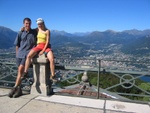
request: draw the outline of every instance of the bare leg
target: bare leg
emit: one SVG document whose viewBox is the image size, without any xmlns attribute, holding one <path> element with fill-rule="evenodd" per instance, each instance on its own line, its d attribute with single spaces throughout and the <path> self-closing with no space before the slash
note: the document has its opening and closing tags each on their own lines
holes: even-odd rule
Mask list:
<svg viewBox="0 0 150 113">
<path fill-rule="evenodd" d="M 24 66 L 22 65 L 21 64 L 18 68 L 18 73 L 15 85 L 15 87 L 19 86 L 21 83 L 21 77 L 23 73 L 24 69 Z"/>
<path fill-rule="evenodd" d="M 29 67 L 31 63 L 31 59 L 38 53 L 33 50 L 31 50 L 27 56 L 25 65 L 25 69 L 24 72 L 27 72 Z"/>
<path fill-rule="evenodd" d="M 55 67 L 54 60 L 54 56 L 52 51 L 49 51 L 47 55 L 47 59 L 48 58 L 50 62 L 50 66 L 51 74 L 54 78 L 55 74 Z"/>
</svg>

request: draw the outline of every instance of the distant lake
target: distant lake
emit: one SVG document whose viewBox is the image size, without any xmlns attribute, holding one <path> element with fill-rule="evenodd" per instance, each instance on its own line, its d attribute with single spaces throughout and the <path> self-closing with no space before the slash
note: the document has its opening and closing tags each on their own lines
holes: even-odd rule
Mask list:
<svg viewBox="0 0 150 113">
<path fill-rule="evenodd" d="M 140 79 L 146 82 L 150 82 L 150 76 L 143 76 L 145 77 L 141 77 Z"/>
</svg>

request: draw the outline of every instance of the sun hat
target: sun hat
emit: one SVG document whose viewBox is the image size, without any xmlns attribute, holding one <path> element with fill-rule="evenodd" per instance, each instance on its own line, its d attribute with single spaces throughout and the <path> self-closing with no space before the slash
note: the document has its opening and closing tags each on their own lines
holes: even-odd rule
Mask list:
<svg viewBox="0 0 150 113">
<path fill-rule="evenodd" d="M 44 23 L 44 20 L 42 18 L 38 18 L 36 21 L 37 24 Z"/>
</svg>

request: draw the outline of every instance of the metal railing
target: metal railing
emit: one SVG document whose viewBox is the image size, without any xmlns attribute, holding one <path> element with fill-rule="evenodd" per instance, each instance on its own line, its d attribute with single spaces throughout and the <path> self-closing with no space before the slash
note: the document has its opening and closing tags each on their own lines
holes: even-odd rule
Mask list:
<svg viewBox="0 0 150 113">
<path fill-rule="evenodd" d="M 122 96 L 128 99 L 140 100 L 149 101 L 150 99 L 150 88 L 148 88 L 150 85 L 150 79 L 149 62 L 145 62 L 125 61 L 114 60 L 102 59 L 65 59 L 61 58 L 63 59 L 58 59 L 55 61 L 60 63 L 60 65 L 63 65 L 65 70 L 83 71 L 93 72 L 97 72 L 97 89 L 96 87 L 97 93 L 97 98 L 101 97 L 100 96 L 99 93 L 106 93 L 106 91 L 108 95 L 112 94 L 114 97 L 119 99 L 120 97 L 121 96 Z M 111 79 L 116 78 L 113 80 L 117 80 L 118 83 L 107 85 L 105 84 L 108 84 L 103 81 L 105 80 L 101 80 L 102 76 L 105 76 L 106 79 L 108 74 L 111 75 L 110 81 L 111 83 Z M 107 86 L 103 87 L 103 85 L 104 84 Z M 136 90 L 137 91 L 132 91 L 132 90 Z M 120 91 L 117 90 L 119 89 Z"/>
<path fill-rule="evenodd" d="M 100 99 L 101 95 L 107 95 L 107 97 L 110 97 L 114 99 L 137 100 L 149 101 L 150 97 L 150 88 L 148 88 L 150 79 L 148 81 L 147 78 L 150 78 L 149 67 L 150 62 L 146 62 L 124 61 L 115 60 L 103 59 L 79 59 L 57 58 L 55 59 L 56 67 L 56 74 L 58 78 L 60 78 L 61 82 L 57 84 L 56 83 L 55 89 L 57 93 L 62 94 L 64 89 L 65 90 L 76 91 L 78 96 L 80 95 L 82 96 L 84 92 L 94 92 L 93 95 L 96 94 L 95 97 Z M 17 71 L 15 65 L 12 65 L 0 62 L 0 85 L 6 87 L 10 87 L 14 86 L 8 84 L 14 84 L 16 79 Z M 89 81 L 83 81 L 82 78 L 82 73 L 85 73 L 83 72 L 87 72 L 87 76 L 89 77 Z M 67 86 L 61 86 L 59 85 L 63 82 L 67 82 Z M 23 83 L 24 87 L 28 86 L 29 83 L 25 82 Z M 89 76 L 89 72 L 95 73 L 92 75 L 94 76 Z M 92 78 L 96 78 L 96 82 L 93 83 Z M 76 86 L 80 86 L 77 90 Z M 91 83 L 95 85 L 90 86 Z M 72 85 L 74 84 L 79 84 L 77 85 Z M 25 88 L 29 90 L 31 89 Z"/>
<path fill-rule="evenodd" d="M 16 79 L 17 75 L 17 67 L 15 63 L 5 62 L 0 62 L 0 87 L 9 88 L 13 87 L 15 84 Z M 24 90 L 28 91 L 30 90 L 30 86 L 32 83 L 31 84 L 32 80 L 32 77 L 30 77 L 29 78 L 23 81 L 22 82 L 22 86 Z M 32 71 L 33 70 L 29 69 L 30 76 L 31 76 Z"/>
</svg>

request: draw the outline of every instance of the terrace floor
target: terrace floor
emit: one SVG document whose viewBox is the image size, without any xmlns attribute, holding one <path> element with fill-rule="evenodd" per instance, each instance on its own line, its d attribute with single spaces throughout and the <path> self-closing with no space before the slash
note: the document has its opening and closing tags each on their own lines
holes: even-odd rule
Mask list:
<svg viewBox="0 0 150 113">
<path fill-rule="evenodd" d="M 24 91 L 24 95 L 18 98 L 9 98 L 7 95 L 9 91 L 9 89 L 4 88 L 0 88 L 0 113 L 149 113 L 150 111 L 150 106 L 147 104 L 139 103 L 123 102 L 115 100 L 95 99 L 68 96 L 57 95 L 47 96 L 40 96 L 28 94 L 27 95 Z"/>
</svg>

